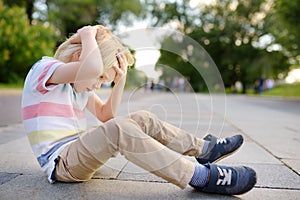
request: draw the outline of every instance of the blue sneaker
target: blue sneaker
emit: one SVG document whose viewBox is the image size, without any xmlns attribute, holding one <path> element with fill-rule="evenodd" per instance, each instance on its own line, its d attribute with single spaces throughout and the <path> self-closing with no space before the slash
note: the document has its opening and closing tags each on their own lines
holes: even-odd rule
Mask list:
<svg viewBox="0 0 300 200">
<path fill-rule="evenodd" d="M 203 187 L 199 187 L 191 185 L 193 187 L 197 190 L 202 192 L 219 194 L 228 195 L 237 195 L 245 193 L 251 190 L 257 182 L 256 173 L 253 169 L 245 166 L 231 167 L 221 166 L 214 164 L 205 164 L 204 166 L 210 169 L 209 181 L 207 185 Z"/>
<path fill-rule="evenodd" d="M 207 151 L 208 152 L 203 155 L 196 157 L 197 161 L 201 164 L 209 163 L 213 163 L 218 161 L 230 155 L 236 151 L 240 148 L 243 142 L 243 138 L 242 135 L 236 135 L 231 137 L 223 138 L 218 138 L 214 136 L 209 134 L 203 139 L 209 141 L 210 141 L 210 143 Z"/>
</svg>

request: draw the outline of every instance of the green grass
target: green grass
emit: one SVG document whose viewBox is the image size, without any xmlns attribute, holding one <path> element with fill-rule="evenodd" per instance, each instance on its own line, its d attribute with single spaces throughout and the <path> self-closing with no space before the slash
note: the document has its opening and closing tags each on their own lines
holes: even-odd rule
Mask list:
<svg viewBox="0 0 300 200">
<path fill-rule="evenodd" d="M 271 90 L 267 91 L 266 91 L 261 95 L 266 96 L 273 96 L 290 97 L 300 97 L 300 83 L 296 83 L 294 84 L 289 84 L 281 85 L 277 86 Z"/>
<path fill-rule="evenodd" d="M 290 97 L 300 97 L 300 83 L 297 83 L 293 84 L 289 84 L 279 85 L 274 88 L 271 90 L 266 91 L 261 95 L 264 96 L 271 96 Z M 10 84 L 6 84 L 0 83 L 0 90 L 3 89 L 23 89 L 23 84 L 21 83 Z M 226 92 L 230 93 L 228 90 L 230 89 L 227 89 Z M 249 92 L 246 93 L 250 94 Z"/>
<path fill-rule="evenodd" d="M 8 84 L 0 83 L 0 89 L 22 89 L 23 88 L 23 84 L 19 83 L 12 84 Z"/>
</svg>

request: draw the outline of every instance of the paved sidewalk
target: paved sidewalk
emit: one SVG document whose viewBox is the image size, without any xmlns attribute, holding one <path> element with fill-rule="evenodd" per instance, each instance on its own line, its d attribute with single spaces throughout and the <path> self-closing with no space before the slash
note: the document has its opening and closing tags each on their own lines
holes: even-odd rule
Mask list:
<svg viewBox="0 0 300 200">
<path fill-rule="evenodd" d="M 246 194 L 238 196 L 229 196 L 213 195 L 197 192 L 190 187 L 183 190 L 145 171 L 129 162 L 121 155 L 111 159 L 95 174 L 92 180 L 84 183 L 69 184 L 61 183 L 49 184 L 46 179 L 33 155 L 21 124 L 12 124 L 0 128 L 0 200 L 18 199 L 116 199 L 224 199 L 300 199 L 300 152 L 299 148 L 300 142 L 300 100 L 287 100 L 241 96 L 227 96 L 225 100 L 222 95 L 213 96 L 198 94 L 145 93 L 140 91 L 138 92 L 125 92 L 119 115 L 124 115 L 137 110 L 144 109 L 154 112 L 162 119 L 172 123 L 200 137 L 204 137 L 207 132 L 223 137 L 239 133 L 245 137 L 245 142 L 241 150 L 219 163 L 229 165 L 247 165 L 252 167 L 257 171 L 258 181 L 254 189 Z M 94 126 L 99 123 L 89 114 L 88 126 Z M 99 95 L 107 99 L 107 91 Z"/>
</svg>

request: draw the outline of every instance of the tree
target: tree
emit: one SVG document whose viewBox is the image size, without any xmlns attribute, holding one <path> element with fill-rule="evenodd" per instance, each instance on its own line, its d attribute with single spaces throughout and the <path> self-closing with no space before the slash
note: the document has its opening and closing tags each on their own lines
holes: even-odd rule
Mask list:
<svg viewBox="0 0 300 200">
<path fill-rule="evenodd" d="M 49 25 L 49 23 L 30 25 L 30 24 L 24 9 L 20 7 L 16 6 L 9 7 L 5 5 L 0 0 L 0 27 L 1 25 L 0 34 L 0 57 L 3 59 L 0 59 L 0 82 L 4 83 L 22 81 L 31 65 L 43 56 L 52 54 L 56 43 L 56 37 L 54 28 Z"/>
<path fill-rule="evenodd" d="M 185 9 L 180 9 L 180 5 L 186 3 L 179 1 L 172 3 L 168 2 L 159 3 L 159 1 L 152 0 L 152 12 L 158 16 L 153 18 L 155 24 L 162 24 L 168 22 L 176 22 L 178 29 L 188 36 L 194 39 L 206 49 L 217 65 L 224 81 L 225 86 L 230 87 L 237 81 L 242 81 L 245 93 L 248 86 L 253 84 L 256 78 L 263 74 L 267 76 L 275 76 L 275 72 L 288 70 L 285 56 L 280 54 L 284 53 L 280 51 L 273 51 L 269 50 L 267 45 L 262 47 L 256 44 L 261 44 L 261 38 L 267 36 L 271 37 L 265 25 L 265 19 L 268 15 L 270 11 L 268 5 L 270 1 L 260 0 L 217 0 L 213 3 L 205 6 L 199 6 L 194 8 L 185 6 Z M 187 68 L 180 66 L 183 63 L 178 63 L 178 69 L 185 75 Z M 162 53 L 160 60 L 164 60 L 163 57 L 170 56 Z M 168 8 L 174 8 L 162 10 L 161 7 Z M 275 64 L 273 60 L 279 61 Z M 185 16 L 180 18 L 181 15 Z"/>
<path fill-rule="evenodd" d="M 11 6 L 9 7 L 14 6 L 25 7 L 27 16 L 29 20 L 30 25 L 32 21 L 33 20 L 32 15 L 34 11 L 34 4 L 35 0 L 27 0 L 23 1 L 17 0 L 5 0 L 2 2 L 6 5 Z"/>
<path fill-rule="evenodd" d="M 146 77 L 145 73 L 141 71 L 134 68 L 133 68 L 128 71 L 126 78 L 127 79 L 125 87 L 127 89 L 135 89 L 133 90 L 139 89 L 144 86 Z"/>
<path fill-rule="evenodd" d="M 300 20 L 299 16 L 300 10 L 300 0 L 295 0 L 291 1 L 287 0 L 274 0 L 274 3 L 272 5 L 272 13 L 268 16 L 267 21 L 270 33 L 271 33 L 275 36 L 274 43 L 280 44 L 283 49 L 285 53 L 290 59 L 290 64 L 300 65 L 300 61 L 299 57 L 297 58 L 300 54 L 300 26 L 299 28 Z"/>
<path fill-rule="evenodd" d="M 139 0 L 114 1 L 108 0 L 21 0 L 4 0 L 4 4 L 10 7 L 13 6 L 17 6 L 25 8 L 30 24 L 35 21 L 49 22 L 56 27 L 59 34 L 59 40 L 63 40 L 81 27 L 88 24 L 101 24 L 113 29 L 120 23 L 127 25 L 132 23 L 134 16 L 140 15 L 143 9 L 143 6 Z"/>
<path fill-rule="evenodd" d="M 137 15 L 141 12 L 142 8 L 141 4 L 139 0 L 116 1 L 100 0 L 46 0 L 47 9 L 47 13 L 42 14 L 46 16 L 46 20 L 53 24 L 60 30 L 61 34 L 61 40 L 69 36 L 68 34 L 76 32 L 77 29 L 85 25 L 90 24 L 101 24 L 113 28 L 118 22 L 129 23 L 131 22 L 130 17 L 132 15 Z"/>
</svg>

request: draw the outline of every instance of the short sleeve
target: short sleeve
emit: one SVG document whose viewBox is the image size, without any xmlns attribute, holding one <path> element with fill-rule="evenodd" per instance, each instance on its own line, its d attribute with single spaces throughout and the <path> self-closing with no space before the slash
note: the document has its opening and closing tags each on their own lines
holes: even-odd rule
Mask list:
<svg viewBox="0 0 300 200">
<path fill-rule="evenodd" d="M 56 68 L 62 64 L 64 63 L 62 62 L 49 57 L 46 57 L 41 60 L 34 65 L 29 73 L 27 78 L 26 79 L 27 84 L 31 85 L 31 89 L 42 94 L 44 94 L 53 89 L 57 86 L 55 85 L 46 86 L 46 84 L 49 79 L 52 75 Z"/>
</svg>

